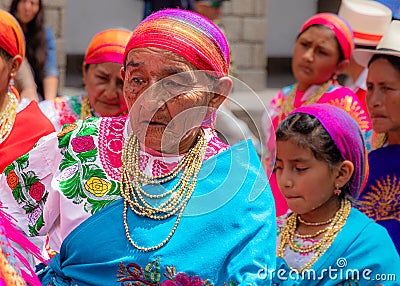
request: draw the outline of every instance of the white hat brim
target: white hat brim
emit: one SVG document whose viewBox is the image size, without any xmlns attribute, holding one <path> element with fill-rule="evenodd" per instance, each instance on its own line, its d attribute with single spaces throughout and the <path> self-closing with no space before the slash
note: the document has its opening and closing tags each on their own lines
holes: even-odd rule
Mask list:
<svg viewBox="0 0 400 286">
<path fill-rule="evenodd" d="M 387 50 L 381 49 L 383 50 L 375 49 L 355 49 L 353 52 L 353 57 L 357 63 L 365 67 L 367 67 L 369 62 L 373 55 L 378 54 L 390 55 L 400 57 L 400 51 L 391 50 Z"/>
</svg>

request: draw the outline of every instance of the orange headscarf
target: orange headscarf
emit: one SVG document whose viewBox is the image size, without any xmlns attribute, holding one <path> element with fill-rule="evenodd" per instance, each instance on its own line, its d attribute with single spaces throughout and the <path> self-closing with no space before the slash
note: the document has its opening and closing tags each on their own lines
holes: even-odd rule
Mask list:
<svg viewBox="0 0 400 286">
<path fill-rule="evenodd" d="M 106 62 L 111 62 L 123 64 L 123 58 L 126 44 L 131 34 L 131 32 L 127 30 L 119 29 L 110 29 L 97 33 L 92 39 L 87 49 L 85 56 L 85 64 L 98 64 Z"/>
<path fill-rule="evenodd" d="M 5 11 L 0 9 L 0 47 L 10 55 L 13 57 L 19 54 L 23 58 L 25 54 L 25 42 L 24 35 L 20 26 L 15 18 L 9 13 Z"/>
</svg>

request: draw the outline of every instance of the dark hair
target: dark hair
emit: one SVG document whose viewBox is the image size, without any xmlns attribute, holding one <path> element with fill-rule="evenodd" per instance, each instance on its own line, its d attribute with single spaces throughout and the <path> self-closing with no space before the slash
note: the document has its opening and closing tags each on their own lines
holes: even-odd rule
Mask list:
<svg viewBox="0 0 400 286">
<path fill-rule="evenodd" d="M 372 57 L 368 63 L 368 67 L 376 60 L 380 58 L 386 59 L 399 73 L 400 71 L 400 57 L 391 55 L 381 54 L 376 54 L 372 56 Z"/>
<path fill-rule="evenodd" d="M 331 170 L 339 163 L 344 161 L 344 160 L 340 152 L 332 138 L 320 122 L 315 116 L 303 113 L 294 113 L 283 120 L 279 125 L 276 131 L 276 141 L 285 141 L 292 140 L 297 143 L 298 146 L 302 148 L 309 148 L 317 160 L 325 162 Z M 342 190 L 341 196 L 351 197 L 350 194 L 350 187 L 349 182 L 341 188 Z"/>
<path fill-rule="evenodd" d="M 45 22 L 44 11 L 43 7 L 42 0 L 39 0 L 39 8 L 38 12 L 31 22 L 27 23 L 27 29 L 24 33 L 26 44 L 26 57 L 33 70 L 36 84 L 37 84 L 39 93 L 43 94 L 43 81 L 45 73 L 44 69 L 48 54 L 47 49 L 47 41 L 45 29 Z M 17 7 L 18 3 L 23 0 L 13 0 L 10 6 L 10 12 L 20 23 L 20 21 L 17 17 Z"/>
<path fill-rule="evenodd" d="M 4 58 L 6 62 L 10 62 L 13 58 L 11 55 L 2 48 L 0 46 L 0 57 Z"/>
<path fill-rule="evenodd" d="M 336 36 L 334 35 L 335 42 L 336 42 L 339 53 L 339 56 L 338 63 L 342 62 L 345 58 L 344 59 L 344 54 L 339 42 Z M 305 32 L 312 27 L 318 27 L 323 28 L 327 30 L 332 31 L 329 28 L 321 24 L 314 24 L 312 25 L 311 25 L 299 33 L 296 39 L 296 40 Z"/>
</svg>

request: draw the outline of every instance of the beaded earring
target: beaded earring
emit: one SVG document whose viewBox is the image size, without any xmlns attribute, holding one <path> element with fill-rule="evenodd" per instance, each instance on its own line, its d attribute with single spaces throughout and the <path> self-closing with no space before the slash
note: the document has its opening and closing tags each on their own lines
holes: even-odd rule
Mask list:
<svg viewBox="0 0 400 286">
<path fill-rule="evenodd" d="M 340 196 L 341 192 L 341 190 L 339 188 L 338 184 L 336 184 L 336 189 L 335 187 L 334 193 L 335 195 Z"/>
</svg>

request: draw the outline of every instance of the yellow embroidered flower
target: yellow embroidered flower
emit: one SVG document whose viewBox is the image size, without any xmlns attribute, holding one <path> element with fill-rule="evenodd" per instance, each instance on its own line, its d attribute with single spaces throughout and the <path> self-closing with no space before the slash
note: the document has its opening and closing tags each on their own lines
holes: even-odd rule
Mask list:
<svg viewBox="0 0 400 286">
<path fill-rule="evenodd" d="M 92 177 L 85 183 L 85 187 L 87 191 L 98 197 L 101 197 L 110 190 L 112 185 L 108 182 L 100 178 L 96 177 Z"/>
</svg>

